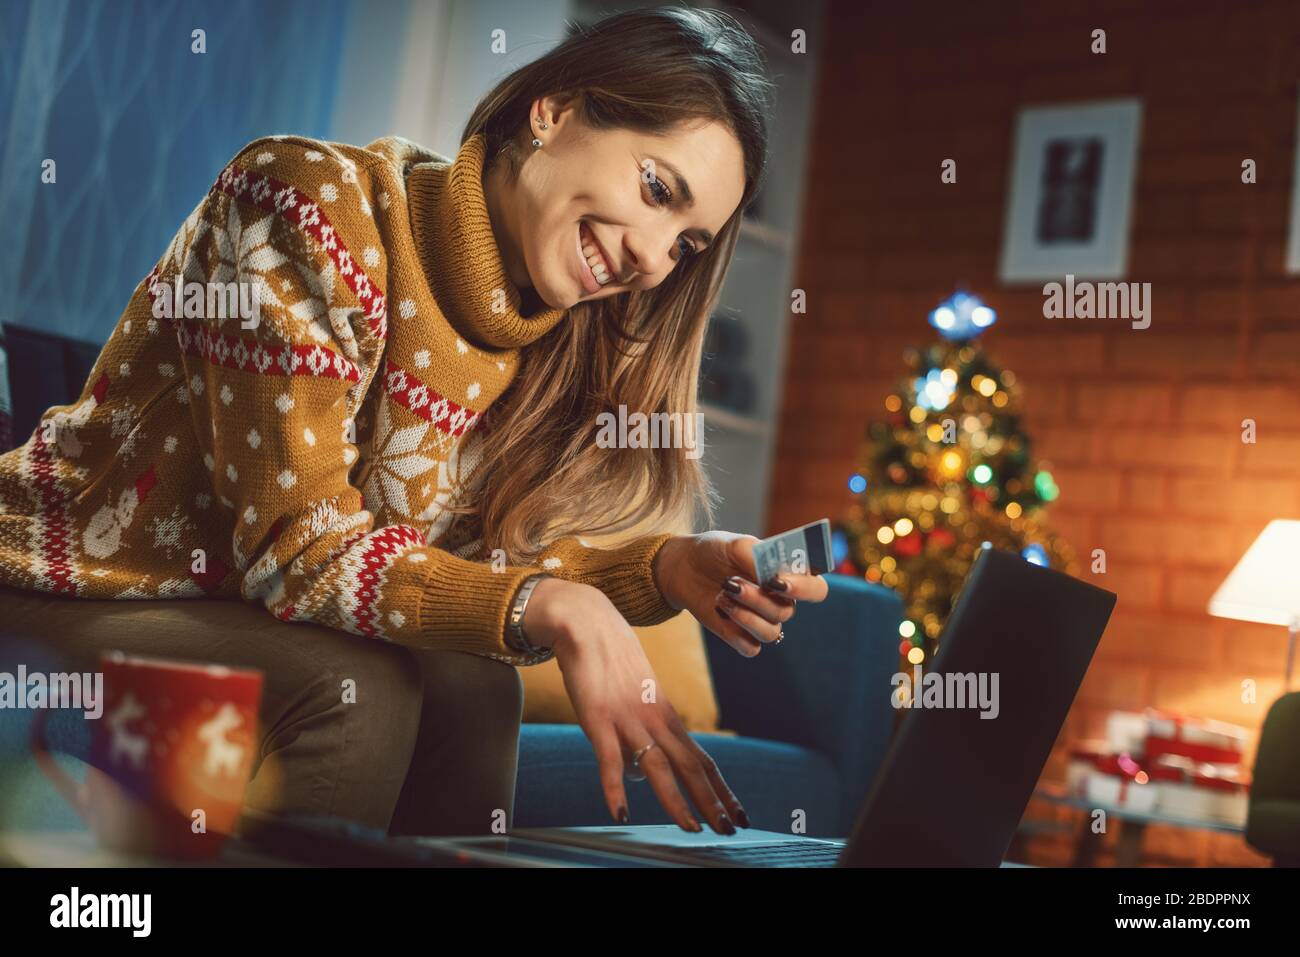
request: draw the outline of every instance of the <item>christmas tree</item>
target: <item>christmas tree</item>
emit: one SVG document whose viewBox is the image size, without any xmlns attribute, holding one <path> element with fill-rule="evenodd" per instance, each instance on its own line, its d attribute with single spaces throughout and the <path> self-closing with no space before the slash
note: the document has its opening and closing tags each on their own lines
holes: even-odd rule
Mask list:
<svg viewBox="0 0 1300 957">
<path fill-rule="evenodd" d="M 931 312 L 930 320 L 941 339 L 923 350 L 909 349 L 904 356 L 912 372 L 896 391 L 885 398 L 885 420 L 871 423 L 857 472 L 848 481 L 856 501 L 834 532 L 837 571 L 882 583 L 901 594 L 906 614 L 900 626 L 900 654 L 912 665 L 930 661 L 935 652 L 940 631 L 979 548 L 986 542 L 998 549 L 1019 551 L 1028 561 L 1075 573 L 1074 553 L 1042 522 L 1042 509 L 1059 495 L 1047 463 L 1035 462 L 1029 437 L 1021 429 L 1020 392 L 1015 375 L 996 366 L 984 352 L 976 337 L 996 321 L 995 313 L 974 296 L 960 292 Z"/>
</svg>

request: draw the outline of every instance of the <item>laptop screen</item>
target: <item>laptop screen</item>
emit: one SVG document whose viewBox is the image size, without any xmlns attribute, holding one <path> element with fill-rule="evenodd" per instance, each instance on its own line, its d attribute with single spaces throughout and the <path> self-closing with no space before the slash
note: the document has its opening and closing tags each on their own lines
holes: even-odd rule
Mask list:
<svg viewBox="0 0 1300 957">
<path fill-rule="evenodd" d="M 863 805 L 841 863 L 852 866 L 998 866 L 1017 827 L 1114 607 L 1115 595 L 1062 573 L 1030 563 L 1017 554 L 984 548 L 975 561 L 940 641 L 933 667 L 895 675 L 890 687 L 869 690 L 874 694 L 889 694 L 907 713 Z"/>
</svg>

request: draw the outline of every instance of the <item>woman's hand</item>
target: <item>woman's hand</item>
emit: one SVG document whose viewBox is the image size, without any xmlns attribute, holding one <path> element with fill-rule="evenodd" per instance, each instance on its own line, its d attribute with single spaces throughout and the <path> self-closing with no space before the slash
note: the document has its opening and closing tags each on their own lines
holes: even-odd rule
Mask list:
<svg viewBox="0 0 1300 957">
<path fill-rule="evenodd" d="M 672 607 L 689 610 L 695 618 L 747 658 L 757 655 L 765 644 L 777 641 L 783 624 L 794 615 L 797 600 L 820 602 L 828 595 L 828 585 L 821 575 L 783 574 L 773 581 L 758 584 L 752 546 L 760 541 L 757 537 L 713 530 L 703 534 L 677 537 L 666 541 L 654 558 L 654 579 L 664 597 Z"/>
<path fill-rule="evenodd" d="M 531 643 L 553 648 L 580 725 L 594 748 L 608 809 L 616 821 L 627 823 L 624 770 L 639 749 L 655 743 L 638 761 L 666 813 L 686 831 L 702 831 L 677 785 L 684 785 L 694 805 L 717 833 L 735 834 L 734 821 L 748 828 L 748 817 L 726 784 L 711 757 L 689 735 L 653 673 L 635 632 L 603 592 L 591 586 L 549 577 L 538 584 L 527 606 L 522 626 Z"/>
</svg>

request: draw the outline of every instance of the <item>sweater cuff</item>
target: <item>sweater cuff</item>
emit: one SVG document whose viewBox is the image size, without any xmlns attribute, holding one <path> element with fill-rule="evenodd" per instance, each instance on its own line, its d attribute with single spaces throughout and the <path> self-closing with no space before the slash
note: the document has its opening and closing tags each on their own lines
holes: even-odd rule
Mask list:
<svg viewBox="0 0 1300 957">
<path fill-rule="evenodd" d="M 505 634 L 511 606 L 518 590 L 526 578 L 538 573 L 538 569 L 516 566 L 493 572 L 490 564 L 459 562 L 450 567 L 434 562 L 422 584 L 417 602 L 417 639 L 434 648 L 474 653 L 521 666 L 536 664 L 549 659 L 549 655 L 531 655 L 518 651 L 506 643 Z"/>
<path fill-rule="evenodd" d="M 551 573 L 597 587 L 606 595 L 629 623 L 634 626 L 647 626 L 661 623 L 678 615 L 681 611 L 669 605 L 655 583 L 653 572 L 654 558 L 664 543 L 675 537 L 675 533 L 663 533 L 635 539 L 623 545 L 607 549 L 584 547 L 574 539 L 565 539 L 550 550 L 550 554 L 562 562 Z M 552 570 L 544 561 L 542 567 Z"/>
</svg>

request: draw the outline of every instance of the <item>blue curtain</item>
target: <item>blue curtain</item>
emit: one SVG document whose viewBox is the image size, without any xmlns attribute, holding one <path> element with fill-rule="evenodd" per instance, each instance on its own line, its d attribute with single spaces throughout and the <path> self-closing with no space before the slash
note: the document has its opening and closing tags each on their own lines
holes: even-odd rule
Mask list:
<svg viewBox="0 0 1300 957">
<path fill-rule="evenodd" d="M 225 164 L 239 149 L 258 136 L 286 133 L 328 138 L 351 0 L 271 3 L 257 0 L 115 0 L 0 0 L 0 129 L 4 134 L 0 163 L 0 321 L 94 342 L 104 342 L 133 291 Z M 47 158 L 56 161 L 57 183 L 42 184 L 42 165 Z M 206 33 L 206 53 L 192 53 L 193 30 Z"/>
</svg>

